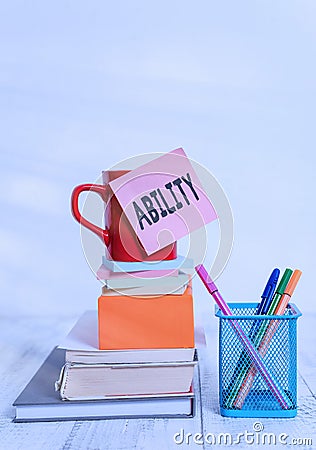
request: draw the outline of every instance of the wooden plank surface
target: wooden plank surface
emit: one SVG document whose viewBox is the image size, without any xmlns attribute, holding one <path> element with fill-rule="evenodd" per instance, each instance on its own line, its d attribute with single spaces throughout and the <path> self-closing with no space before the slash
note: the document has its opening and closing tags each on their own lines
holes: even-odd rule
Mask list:
<svg viewBox="0 0 316 450">
<path fill-rule="evenodd" d="M 312 438 L 315 446 L 316 442 L 315 355 L 315 334 L 311 330 L 315 317 L 309 317 L 299 331 L 299 370 L 298 385 L 299 413 L 296 419 L 233 419 L 220 417 L 218 403 L 217 324 L 214 318 L 206 320 L 205 327 L 208 344 L 207 348 L 199 349 L 201 381 L 201 398 L 197 394 L 197 413 L 194 419 L 145 419 L 61 422 L 16 424 L 12 422 L 14 415 L 14 409 L 11 405 L 15 398 L 24 387 L 50 351 L 61 339 L 76 321 L 76 317 L 52 318 L 21 318 L 13 321 L 9 318 L 0 320 L 0 337 L 1 361 L 0 371 L 1 381 L 0 424 L 0 450 L 29 449 L 109 449 L 118 450 L 122 449 L 157 450 L 173 449 L 183 447 L 174 443 L 174 435 L 183 429 L 191 445 L 183 444 L 184 448 L 219 448 L 224 446 L 196 445 L 189 434 L 205 433 L 230 433 L 235 437 L 246 430 L 252 432 L 254 423 L 260 421 L 264 427 L 264 432 L 277 434 L 286 433 L 290 438 Z M 253 447 L 242 442 L 235 447 L 239 449 Z M 293 448 L 293 445 L 282 445 L 282 448 Z M 301 445 L 296 448 L 314 448 Z"/>
</svg>

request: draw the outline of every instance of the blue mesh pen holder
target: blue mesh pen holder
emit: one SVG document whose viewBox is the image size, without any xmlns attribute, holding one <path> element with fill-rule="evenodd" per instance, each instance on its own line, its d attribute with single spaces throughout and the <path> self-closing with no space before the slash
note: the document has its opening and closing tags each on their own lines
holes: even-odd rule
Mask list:
<svg viewBox="0 0 316 450">
<path fill-rule="evenodd" d="M 295 304 L 289 304 L 284 314 L 279 316 L 273 315 L 266 316 L 255 315 L 257 303 L 230 303 L 229 306 L 232 312 L 233 316 L 225 316 L 217 307 L 215 315 L 219 318 L 220 323 L 219 330 L 219 398 L 221 415 L 233 417 L 275 417 L 286 418 L 295 417 L 297 413 L 297 320 L 301 313 Z M 250 340 L 260 356 L 268 372 L 278 385 L 287 401 L 288 406 L 285 410 L 270 390 L 265 380 L 257 370 L 253 362 L 236 333 L 232 325 L 232 321 L 236 321 Z"/>
</svg>

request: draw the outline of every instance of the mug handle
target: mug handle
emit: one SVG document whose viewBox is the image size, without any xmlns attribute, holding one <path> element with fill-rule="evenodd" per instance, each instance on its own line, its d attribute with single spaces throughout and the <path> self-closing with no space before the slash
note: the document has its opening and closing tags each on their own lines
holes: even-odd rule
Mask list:
<svg viewBox="0 0 316 450">
<path fill-rule="evenodd" d="M 95 192 L 100 195 L 103 201 L 107 203 L 108 191 L 106 185 L 90 184 L 83 184 L 74 188 L 71 199 L 71 203 L 72 213 L 75 219 L 81 224 L 85 227 L 90 230 L 98 236 L 99 236 L 106 246 L 110 245 L 109 244 L 110 238 L 108 229 L 103 229 L 93 224 L 83 217 L 79 211 L 79 207 L 78 203 L 79 197 L 81 193 L 87 191 L 91 191 Z"/>
</svg>

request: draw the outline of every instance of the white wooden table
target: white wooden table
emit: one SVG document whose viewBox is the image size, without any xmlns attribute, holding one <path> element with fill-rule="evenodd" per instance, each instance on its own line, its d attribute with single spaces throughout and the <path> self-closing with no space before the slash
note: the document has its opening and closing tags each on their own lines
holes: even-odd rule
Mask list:
<svg viewBox="0 0 316 450">
<path fill-rule="evenodd" d="M 197 444 L 193 442 L 193 437 L 189 436 L 189 444 L 178 445 L 174 441 L 174 435 L 182 429 L 187 434 L 212 433 L 216 436 L 220 433 L 231 433 L 234 439 L 244 431 L 253 432 L 254 422 L 261 422 L 266 433 L 275 433 L 278 439 L 279 433 L 287 433 L 289 444 L 292 438 L 313 438 L 314 445 L 256 445 L 246 444 L 244 440 L 234 447 L 239 449 L 252 448 L 316 448 L 316 377 L 315 373 L 316 357 L 316 340 L 313 328 L 316 316 L 304 316 L 304 324 L 299 322 L 299 366 L 298 389 L 299 413 L 295 419 L 234 419 L 221 417 L 219 413 L 218 400 L 217 344 L 217 321 L 209 320 L 205 325 L 208 347 L 199 351 L 200 361 L 201 393 L 197 397 L 197 407 L 196 416 L 191 419 L 164 419 L 79 421 L 13 424 L 14 408 L 10 405 L 24 387 L 50 351 L 69 330 L 76 321 L 77 317 L 39 318 L 0 319 L 1 376 L 0 437 L 0 450 L 17 449 L 88 449 L 92 450 L 101 449 L 138 449 L 159 450 L 179 448 L 227 448 L 231 445 L 219 445 Z"/>
</svg>

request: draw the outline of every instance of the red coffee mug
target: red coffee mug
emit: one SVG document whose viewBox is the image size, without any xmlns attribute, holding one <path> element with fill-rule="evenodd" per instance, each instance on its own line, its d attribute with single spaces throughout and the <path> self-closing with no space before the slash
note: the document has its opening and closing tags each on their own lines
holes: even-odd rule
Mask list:
<svg viewBox="0 0 316 450">
<path fill-rule="evenodd" d="M 74 188 L 71 200 L 72 213 L 77 221 L 100 237 L 106 246 L 112 260 L 129 262 L 142 261 L 150 261 L 171 260 L 177 258 L 177 249 L 176 242 L 167 246 L 160 250 L 148 256 L 141 244 L 136 234 L 131 226 L 118 201 L 110 189 L 109 182 L 129 172 L 126 170 L 115 170 L 102 172 L 103 185 L 93 184 L 83 184 Z M 98 226 L 91 223 L 80 214 L 79 210 L 78 201 L 80 194 L 85 191 L 93 191 L 100 195 L 105 204 L 105 220 L 106 228 L 103 229 Z"/>
</svg>

